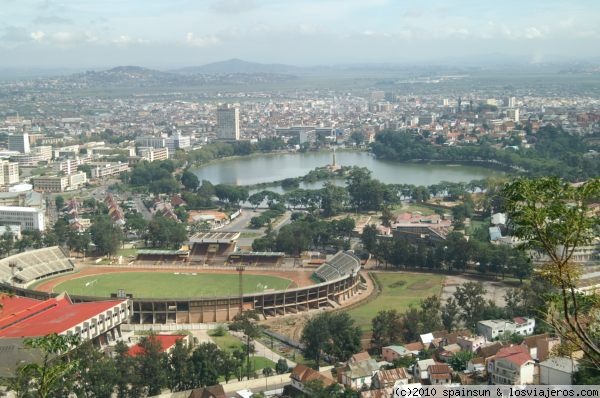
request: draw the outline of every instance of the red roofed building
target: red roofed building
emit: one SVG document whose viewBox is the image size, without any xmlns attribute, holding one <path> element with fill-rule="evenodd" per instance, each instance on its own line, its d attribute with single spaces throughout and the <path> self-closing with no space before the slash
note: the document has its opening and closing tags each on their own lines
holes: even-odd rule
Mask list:
<svg viewBox="0 0 600 398">
<path fill-rule="evenodd" d="M 175 347 L 176 341 L 183 340 L 187 343 L 188 337 L 184 335 L 151 335 L 147 337 L 160 345 L 160 352 L 164 352 L 168 353 Z M 144 350 L 142 346 L 139 343 L 129 348 L 128 355 L 134 357 L 142 354 Z"/>
<path fill-rule="evenodd" d="M 529 350 L 524 346 L 511 345 L 511 346 L 501 348 L 489 363 L 488 367 L 492 380 L 494 384 L 512 385 L 521 384 L 533 384 L 534 376 L 535 363 L 529 353 Z"/>
<path fill-rule="evenodd" d="M 3 358 L 0 368 L 0 376 L 11 375 L 20 361 L 30 362 L 36 356 L 27 350 L 23 349 L 23 339 L 39 337 L 51 334 L 68 335 L 79 335 L 83 341 L 92 340 L 97 342 L 101 345 L 120 337 L 120 324 L 127 321 L 131 315 L 131 302 L 127 300 L 116 300 L 79 303 L 73 303 L 68 294 L 64 293 L 56 297 L 45 300 L 39 300 L 16 296 L 0 296 L 0 348 Z"/>
</svg>

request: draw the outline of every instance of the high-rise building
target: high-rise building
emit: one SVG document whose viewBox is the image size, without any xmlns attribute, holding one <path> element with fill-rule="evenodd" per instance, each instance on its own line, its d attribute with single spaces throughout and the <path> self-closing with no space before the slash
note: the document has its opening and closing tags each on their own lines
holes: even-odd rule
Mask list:
<svg viewBox="0 0 600 398">
<path fill-rule="evenodd" d="M 217 135 L 218 139 L 225 140 L 240 140 L 239 113 L 239 108 L 229 105 L 228 105 L 217 108 Z"/>
<path fill-rule="evenodd" d="M 29 138 L 28 133 L 24 133 L 22 134 L 12 134 L 8 136 L 8 150 L 12 151 L 16 151 L 22 153 L 29 153 L 30 149 Z"/>
<path fill-rule="evenodd" d="M 0 162 L 0 185 L 10 185 L 15 184 L 19 182 L 19 167 L 18 163 L 11 162 L 4 160 Z"/>
</svg>

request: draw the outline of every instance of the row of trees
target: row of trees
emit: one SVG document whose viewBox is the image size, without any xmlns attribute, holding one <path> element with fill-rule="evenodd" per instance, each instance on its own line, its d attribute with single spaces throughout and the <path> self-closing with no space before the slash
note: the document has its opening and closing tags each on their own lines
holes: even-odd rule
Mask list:
<svg viewBox="0 0 600 398">
<path fill-rule="evenodd" d="M 348 217 L 343 219 L 330 221 L 319 220 L 313 216 L 300 213 L 295 213 L 296 220 L 290 224 L 283 226 L 276 235 L 270 229 L 265 236 L 254 240 L 252 247 L 254 251 L 280 251 L 297 256 L 302 252 L 311 249 L 325 249 L 329 247 L 349 249 L 350 243 L 350 237 L 355 226 L 354 220 Z"/>
<path fill-rule="evenodd" d="M 596 157 L 583 156 L 591 147 L 579 136 L 571 135 L 563 130 L 552 126 L 544 126 L 538 130 L 536 134 L 527 137 L 528 142 L 534 142 L 532 149 L 520 148 L 516 151 L 503 149 L 497 149 L 487 144 L 455 146 L 445 146 L 433 145 L 422 136 L 415 133 L 387 131 L 378 134 L 375 142 L 371 147 L 374 154 L 379 158 L 400 161 L 420 160 L 433 161 L 466 161 L 493 162 L 522 169 L 536 176 L 554 175 L 573 180 L 580 180 L 584 178 L 593 178 L 600 175 L 600 159 Z"/>
<path fill-rule="evenodd" d="M 481 234 L 474 234 L 468 242 L 462 233 L 455 232 L 449 233 L 446 240 L 427 244 L 423 242 L 412 244 L 401 236 L 384 237 L 378 236 L 376 226 L 366 226 L 361 237 L 365 249 L 374 256 L 377 261 L 386 265 L 391 265 L 396 268 L 411 269 L 464 271 L 470 266 L 482 274 L 505 275 L 514 275 L 522 280 L 530 275 L 532 271 L 532 264 L 526 254 L 522 251 L 508 247 L 494 245 L 487 241 L 487 235 Z M 478 240 L 476 236 L 481 236 L 482 240 Z"/>
<path fill-rule="evenodd" d="M 227 382 L 233 378 L 241 379 L 252 374 L 246 369 L 246 350 L 224 351 L 212 343 L 203 343 L 195 348 L 179 339 L 169 354 L 164 352 L 160 343 L 153 335 L 143 336 L 138 344 L 140 348 L 135 356 L 130 356 L 128 346 L 121 341 L 117 342 L 113 356 L 107 356 L 89 341 L 81 344 L 77 336 L 52 335 L 26 340 L 25 345 L 42 353 L 41 361 L 20 366 L 15 377 L 5 381 L 9 388 L 15 391 L 18 398 L 34 397 L 66 397 L 72 394 L 83 397 L 103 397 L 136 398 L 160 394 L 166 388 L 173 392 L 218 384 L 221 377 Z M 276 371 L 281 374 L 289 371 L 284 360 L 278 362 L 275 370 L 269 369 L 263 372 L 269 375 Z"/>
</svg>

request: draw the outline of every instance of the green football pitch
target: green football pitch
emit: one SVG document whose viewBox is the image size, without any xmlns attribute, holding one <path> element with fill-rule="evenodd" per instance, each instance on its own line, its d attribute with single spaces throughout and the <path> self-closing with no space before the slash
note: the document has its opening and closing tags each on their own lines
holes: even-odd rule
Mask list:
<svg viewBox="0 0 600 398">
<path fill-rule="evenodd" d="M 54 287 L 54 292 L 61 292 L 66 291 L 71 294 L 103 297 L 107 297 L 121 289 L 135 298 L 182 298 L 224 296 L 237 296 L 239 292 L 239 278 L 237 274 L 196 273 L 190 272 L 121 272 L 98 275 L 93 275 L 72 279 L 61 283 Z M 275 290 L 284 290 L 291 284 L 291 280 L 270 276 L 243 274 L 243 287 L 244 293 L 254 293 Z"/>
</svg>

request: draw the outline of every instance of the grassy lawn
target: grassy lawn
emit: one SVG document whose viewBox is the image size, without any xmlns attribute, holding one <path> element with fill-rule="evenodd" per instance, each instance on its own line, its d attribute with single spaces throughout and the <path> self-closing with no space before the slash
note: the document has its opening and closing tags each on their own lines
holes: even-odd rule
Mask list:
<svg viewBox="0 0 600 398">
<path fill-rule="evenodd" d="M 75 294 L 109 297 L 111 293 L 115 293 L 120 289 L 124 289 L 126 293 L 132 294 L 136 297 L 151 298 L 174 298 L 212 296 L 238 296 L 238 274 L 216 274 L 187 272 L 183 273 L 165 272 L 124 272 L 99 275 L 91 275 L 66 281 L 56 286 L 53 291 L 60 292 L 65 291 Z M 290 285 L 290 280 L 269 276 L 245 274 L 243 280 L 245 293 L 258 292 L 268 289 L 283 290 Z"/>
<path fill-rule="evenodd" d="M 243 345 L 241 341 L 237 338 L 227 333 L 222 336 L 211 336 L 211 338 L 219 348 L 223 350 L 228 352 L 232 352 L 236 350 L 241 350 Z M 252 365 L 252 369 L 258 370 L 262 369 L 266 367 L 275 368 L 275 363 L 267 358 L 260 356 L 251 356 L 250 360 Z"/>
<path fill-rule="evenodd" d="M 393 273 L 372 273 L 373 277 L 378 281 L 382 289 L 381 294 L 375 299 L 365 304 L 350 310 L 350 314 L 357 324 L 362 330 L 367 331 L 371 329 L 371 320 L 380 310 L 386 310 L 395 309 L 400 312 L 404 312 L 411 305 L 418 305 L 420 300 L 432 295 L 439 295 L 441 291 L 444 276 L 428 274 L 408 273 L 395 272 Z"/>
<path fill-rule="evenodd" d="M 116 254 L 116 256 L 124 256 L 122 257 L 136 256 L 137 249 L 135 248 L 126 248 L 124 249 L 119 249 Z"/>
<path fill-rule="evenodd" d="M 412 213 L 418 212 L 425 216 L 433 215 L 436 212 L 432 208 L 414 203 L 401 203 L 392 207 L 392 211 L 395 213 L 407 212 Z"/>
<path fill-rule="evenodd" d="M 222 336 L 215 336 L 211 335 L 211 338 L 219 347 L 221 349 L 228 352 L 232 352 L 238 349 L 242 349 L 242 343 L 239 339 L 233 336 L 228 333 L 226 333 Z"/>
</svg>

